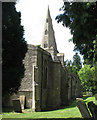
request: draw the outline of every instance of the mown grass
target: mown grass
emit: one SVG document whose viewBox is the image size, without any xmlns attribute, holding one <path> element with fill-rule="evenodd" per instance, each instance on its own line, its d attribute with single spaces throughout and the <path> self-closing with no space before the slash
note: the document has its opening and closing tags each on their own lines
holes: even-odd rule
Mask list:
<svg viewBox="0 0 97 120">
<path fill-rule="evenodd" d="M 5 110 L 2 114 L 2 118 L 27 118 L 27 120 L 29 119 L 42 118 L 81 118 L 81 115 L 76 105 L 76 101 L 72 101 L 74 102 L 69 106 L 58 110 L 49 111 L 41 112 L 32 112 L 31 109 L 25 109 L 23 113 L 17 113 L 13 111 L 9 112 L 11 111 L 7 112 Z M 95 102 L 95 98 L 93 97 L 87 97 L 89 98 L 85 97 L 83 98 L 86 104 L 91 101 Z"/>
</svg>

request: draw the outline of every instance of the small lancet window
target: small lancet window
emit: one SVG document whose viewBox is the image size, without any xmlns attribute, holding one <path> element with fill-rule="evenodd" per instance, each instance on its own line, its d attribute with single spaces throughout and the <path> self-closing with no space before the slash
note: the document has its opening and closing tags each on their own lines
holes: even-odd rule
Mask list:
<svg viewBox="0 0 97 120">
<path fill-rule="evenodd" d="M 45 42 L 44 47 L 45 48 L 47 48 L 47 44 Z"/>
<path fill-rule="evenodd" d="M 45 31 L 45 35 L 49 34 L 48 33 L 47 28 Z"/>
<path fill-rule="evenodd" d="M 46 19 L 46 23 L 48 23 L 48 19 Z"/>
</svg>

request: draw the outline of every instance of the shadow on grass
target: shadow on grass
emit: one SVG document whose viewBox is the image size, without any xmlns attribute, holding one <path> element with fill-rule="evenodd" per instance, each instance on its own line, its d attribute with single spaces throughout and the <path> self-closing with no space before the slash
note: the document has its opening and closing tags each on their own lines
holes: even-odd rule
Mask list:
<svg viewBox="0 0 97 120">
<path fill-rule="evenodd" d="M 68 106 L 62 106 L 60 109 L 72 108 L 77 106 L 76 101 L 77 100 L 72 100 L 72 102 L 70 102 Z M 89 97 L 86 97 L 86 96 L 82 98 L 86 103 L 87 101 L 85 100 Z"/>
<path fill-rule="evenodd" d="M 2 110 L 2 112 L 7 113 L 14 112 L 14 111 L 13 107 L 3 107 Z"/>
<path fill-rule="evenodd" d="M 45 110 L 42 110 L 42 112 L 46 112 L 58 110 L 66 109 L 76 107 L 76 100 L 73 100 L 71 101 L 70 102 L 68 105 L 63 105 L 58 108 Z"/>
<path fill-rule="evenodd" d="M 72 108 L 77 106 L 76 101 L 77 100 L 73 100 L 71 104 L 68 106 L 64 108 Z M 87 101 L 85 100 L 90 97 L 88 96 L 86 96 L 82 98 L 86 104 Z"/>
<path fill-rule="evenodd" d="M 62 106 L 58 109 L 54 109 L 56 110 L 65 109 L 72 108 L 77 106 L 76 101 L 77 100 L 73 100 L 69 103 L 70 104 L 66 106 Z M 87 101 L 85 100 L 90 97 L 89 96 L 85 96 L 82 98 L 86 104 Z M 48 111 L 52 111 L 54 110 L 50 110 Z M 45 112 L 46 112 L 46 111 L 45 110 Z"/>
<path fill-rule="evenodd" d="M 26 119 L 20 118 L 4 118 L 1 120 L 94 120 L 91 118 L 44 118 L 34 119 L 30 119 L 24 118 Z"/>
<path fill-rule="evenodd" d="M 70 105 L 65 106 L 67 105 L 63 106 L 62 106 L 59 108 L 51 110 L 52 109 L 48 110 L 45 110 L 41 112 L 45 112 L 57 110 L 71 108 L 76 107 L 76 100 L 71 100 L 73 101 L 68 104 Z M 5 113 L 14 112 L 14 111 L 13 107 L 4 107 L 3 109 L 2 107 L 2 112 Z M 84 99 L 83 100 L 86 102 L 85 100 L 89 97 L 86 96 L 82 98 Z"/>
</svg>

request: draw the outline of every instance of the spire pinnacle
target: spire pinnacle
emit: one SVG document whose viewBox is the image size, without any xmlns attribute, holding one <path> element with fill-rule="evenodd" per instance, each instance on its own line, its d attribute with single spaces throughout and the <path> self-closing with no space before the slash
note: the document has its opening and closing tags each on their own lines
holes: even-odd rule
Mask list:
<svg viewBox="0 0 97 120">
<path fill-rule="evenodd" d="M 54 54 L 57 54 L 57 48 L 55 38 L 53 27 L 52 20 L 50 14 L 49 6 L 48 4 L 47 14 L 44 28 L 42 40 L 41 45 L 42 48 L 48 51 L 49 51 L 53 50 Z"/>
<path fill-rule="evenodd" d="M 47 18 L 51 18 L 50 13 L 49 6 L 48 4 L 47 16 Z"/>
</svg>

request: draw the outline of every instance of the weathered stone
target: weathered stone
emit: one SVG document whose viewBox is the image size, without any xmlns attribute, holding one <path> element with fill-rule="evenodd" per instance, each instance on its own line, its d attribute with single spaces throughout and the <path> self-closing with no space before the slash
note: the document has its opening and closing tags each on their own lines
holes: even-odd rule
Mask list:
<svg viewBox="0 0 97 120">
<path fill-rule="evenodd" d="M 57 58 L 56 56 L 57 52 L 57 47 L 55 39 L 54 30 L 53 29 L 52 20 L 50 14 L 49 7 L 48 7 L 46 20 L 45 23 L 43 35 L 42 42 L 41 43 L 41 47 L 46 50 L 50 52 L 53 59 L 54 61 L 56 57 Z"/>
<path fill-rule="evenodd" d="M 79 112 L 80 111 L 83 118 L 91 118 L 90 114 L 86 105 L 84 101 L 82 101 L 84 100 L 80 98 L 76 98 L 77 107 L 79 108 Z"/>
<path fill-rule="evenodd" d="M 88 105 L 88 107 L 92 115 L 93 119 L 97 120 L 97 104 L 96 106 L 93 102 L 89 102 Z"/>
<path fill-rule="evenodd" d="M 13 107 L 15 112 L 20 112 L 21 114 L 22 111 L 20 101 L 20 99 L 14 99 L 12 100 L 13 102 Z"/>
<path fill-rule="evenodd" d="M 23 95 L 19 97 L 20 99 L 21 106 L 22 110 L 24 110 L 25 104 L 25 96 Z"/>
</svg>

